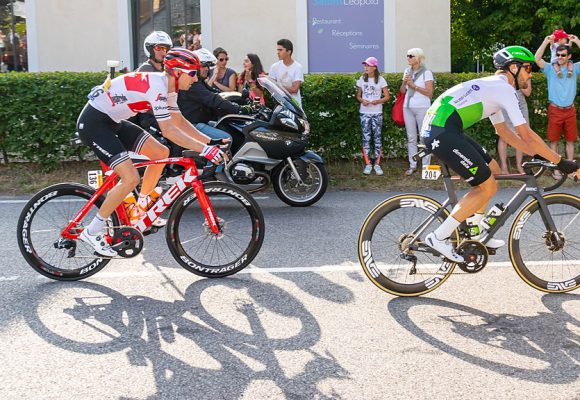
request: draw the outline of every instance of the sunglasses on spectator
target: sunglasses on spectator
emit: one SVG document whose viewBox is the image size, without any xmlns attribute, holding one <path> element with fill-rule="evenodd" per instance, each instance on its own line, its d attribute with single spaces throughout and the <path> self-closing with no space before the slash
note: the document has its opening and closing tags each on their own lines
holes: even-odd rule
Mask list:
<svg viewBox="0 0 580 400">
<path fill-rule="evenodd" d="M 196 70 L 186 70 L 179 68 L 174 68 L 177 70 L 181 71 L 181 72 L 186 74 L 191 77 L 195 77 L 196 76 L 198 71 Z"/>
<path fill-rule="evenodd" d="M 229 61 L 229 57 L 224 57 L 226 58 L 219 58 L 220 63 L 221 62 L 225 61 Z"/>
<path fill-rule="evenodd" d="M 169 51 L 170 47 L 161 45 L 156 45 L 155 47 L 154 45 L 154 50 L 157 51 L 165 51 L 165 52 Z"/>
<path fill-rule="evenodd" d="M 414 58 L 415 56 L 411 54 L 407 54 L 406 57 L 409 58 Z"/>
<path fill-rule="evenodd" d="M 565 53 L 557 53 L 557 57 L 561 57 L 563 58 L 568 56 L 568 55 L 567 53 L 563 54 Z"/>
</svg>

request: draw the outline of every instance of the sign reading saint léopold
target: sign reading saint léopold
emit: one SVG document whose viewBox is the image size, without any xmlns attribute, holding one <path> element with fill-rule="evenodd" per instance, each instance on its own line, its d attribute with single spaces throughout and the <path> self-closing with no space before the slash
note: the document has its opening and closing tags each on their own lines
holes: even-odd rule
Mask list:
<svg viewBox="0 0 580 400">
<path fill-rule="evenodd" d="M 308 14 L 309 72 L 353 72 L 362 70 L 361 61 L 370 56 L 375 56 L 379 61 L 379 68 L 384 68 L 384 0 L 308 0 Z"/>
</svg>

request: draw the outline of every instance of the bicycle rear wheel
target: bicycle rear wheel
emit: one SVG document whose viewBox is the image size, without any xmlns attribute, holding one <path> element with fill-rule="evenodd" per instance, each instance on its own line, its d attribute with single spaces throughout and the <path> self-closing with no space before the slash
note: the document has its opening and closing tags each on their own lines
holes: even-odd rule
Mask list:
<svg viewBox="0 0 580 400">
<path fill-rule="evenodd" d="M 541 291 L 552 293 L 559 293 L 571 291 L 580 287 L 580 238 L 577 234 L 580 230 L 580 198 L 569 194 L 557 193 L 544 196 L 551 216 L 557 228 L 557 232 L 550 232 L 544 223 L 538 202 L 534 200 L 524 206 L 515 219 L 510 231 L 509 240 L 509 252 L 511 261 L 518 274 L 527 284 Z"/>
<path fill-rule="evenodd" d="M 364 222 L 359 235 L 358 246 L 359 260 L 367 277 L 379 288 L 389 293 L 399 296 L 418 296 L 429 292 L 440 286 L 452 273 L 456 264 L 430 253 L 422 241 L 424 237 L 438 227 L 449 214 L 447 210 L 443 210 L 443 216 L 436 218 L 418 238 L 414 232 L 425 221 L 442 207 L 440 203 L 428 197 L 414 194 L 403 194 L 385 200 L 371 211 Z M 459 237 L 457 229 L 450 239 L 457 244 Z M 415 242 L 409 246 L 411 241 Z"/>
<path fill-rule="evenodd" d="M 37 193 L 25 206 L 20 215 L 17 228 L 18 243 L 21 253 L 30 266 L 39 273 L 52 279 L 65 281 L 84 279 L 96 273 L 106 266 L 110 260 L 94 256 L 94 249 L 89 245 L 79 240 L 66 239 L 61 236 L 62 231 L 94 194 L 95 190 L 85 185 L 70 183 L 63 183 L 48 187 Z M 78 234 L 84 229 L 84 225 L 89 223 L 97 212 L 104 199 L 103 197 L 97 200 L 77 228 Z M 112 226 L 119 226 L 116 213 L 111 216 Z"/>
<path fill-rule="evenodd" d="M 260 208 L 253 198 L 246 192 L 234 185 L 222 182 L 212 182 L 204 184 L 205 192 L 211 202 L 220 226 L 220 232 L 216 234 L 212 233 L 193 189 L 189 189 L 180 196 L 175 202 L 166 227 L 166 238 L 168 246 L 173 256 L 182 267 L 195 274 L 206 277 L 216 278 L 231 275 L 245 268 L 255 257 L 261 248 L 264 237 L 264 219 Z"/>
</svg>

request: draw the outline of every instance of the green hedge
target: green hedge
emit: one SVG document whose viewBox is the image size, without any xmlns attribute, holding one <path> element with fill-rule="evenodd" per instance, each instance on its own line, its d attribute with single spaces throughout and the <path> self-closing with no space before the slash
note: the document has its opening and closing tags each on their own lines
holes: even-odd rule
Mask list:
<svg viewBox="0 0 580 400">
<path fill-rule="evenodd" d="M 106 73 L 16 73 L 0 74 L 0 149 L 7 158 L 38 162 L 47 168 L 57 165 L 61 160 L 85 156 L 87 149 L 71 147 L 69 142 L 74 132 L 77 117 L 86 101 L 86 96 L 90 89 L 104 80 Z M 302 90 L 303 104 L 311 123 L 312 134 L 311 141 L 312 147 L 328 159 L 351 158 L 361 153 L 360 127 L 355 82 L 361 74 L 313 74 L 306 76 Z M 390 114 L 395 95 L 384 107 L 383 138 L 385 157 L 406 157 L 406 134 L 404 128 L 398 127 L 391 121 Z M 528 101 L 532 127 L 541 135 L 545 137 L 546 123 L 546 83 L 544 75 L 538 72 L 533 79 L 533 91 Z M 496 137 L 490 123 L 482 122 L 469 129 L 467 133 L 488 149 L 495 149 Z M 481 76 L 476 74 L 460 74 L 440 73 L 435 75 L 435 97 L 454 84 Z M 384 74 L 393 95 L 400 85 L 402 74 Z"/>
</svg>

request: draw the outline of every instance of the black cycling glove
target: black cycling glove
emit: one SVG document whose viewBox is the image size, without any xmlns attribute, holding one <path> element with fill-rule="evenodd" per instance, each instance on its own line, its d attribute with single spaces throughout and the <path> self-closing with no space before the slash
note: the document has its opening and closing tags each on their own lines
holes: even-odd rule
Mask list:
<svg viewBox="0 0 580 400">
<path fill-rule="evenodd" d="M 559 170 L 565 174 L 569 174 L 575 172 L 579 167 L 578 163 L 574 160 L 569 160 L 562 158 L 561 159 L 557 164 Z"/>
<path fill-rule="evenodd" d="M 251 114 L 254 112 L 254 108 L 250 105 L 241 105 L 240 108 L 240 114 Z"/>
</svg>

